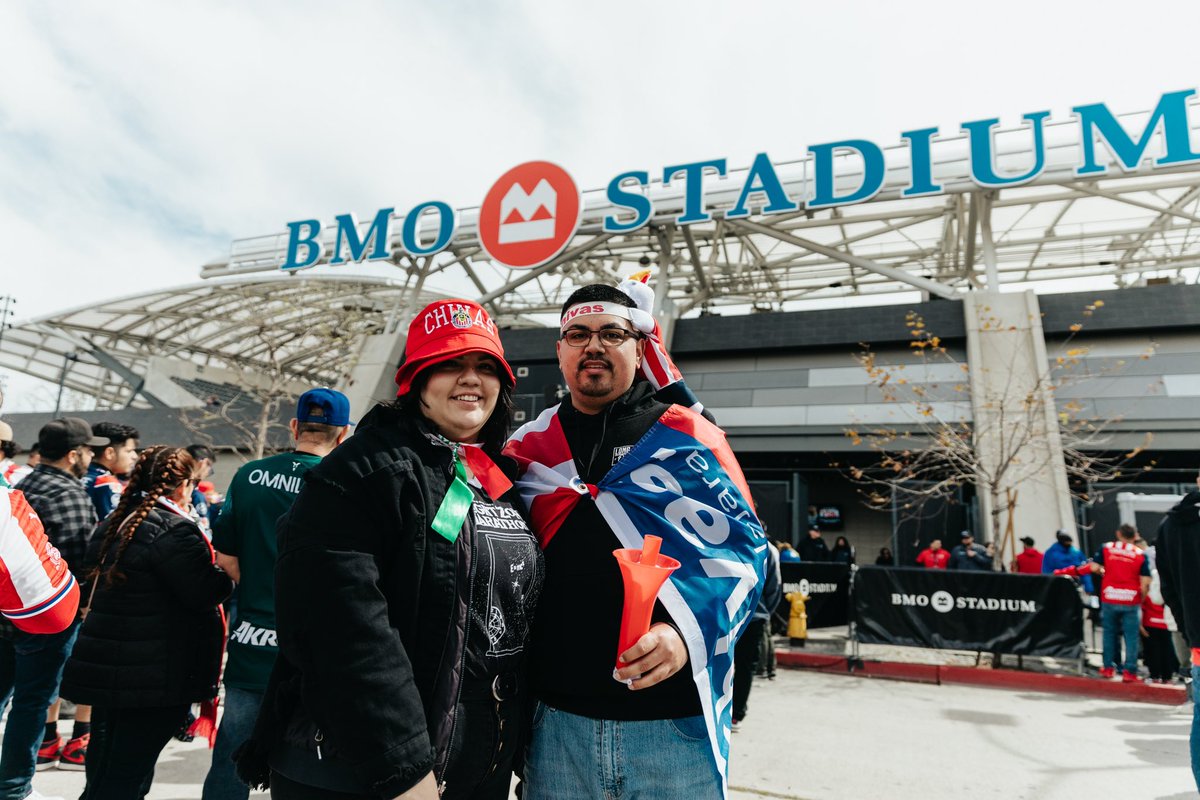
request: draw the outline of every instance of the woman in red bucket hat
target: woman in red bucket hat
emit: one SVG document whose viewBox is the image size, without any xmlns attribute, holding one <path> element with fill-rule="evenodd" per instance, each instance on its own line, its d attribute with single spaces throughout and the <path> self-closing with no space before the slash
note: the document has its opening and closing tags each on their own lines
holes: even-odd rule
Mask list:
<svg viewBox="0 0 1200 800">
<path fill-rule="evenodd" d="M 474 301 L 451 299 L 434 302 L 417 313 L 409 328 L 395 403 L 377 405 L 360 422 L 354 435 L 310 471 L 292 510 L 280 520 L 276 591 L 279 656 L 252 739 L 239 752 L 239 773 L 250 785 L 269 785 L 274 798 L 455 798 L 507 799 L 514 756 L 523 740 L 521 665 L 532 614 L 542 583 L 542 559 L 536 541 L 514 505 L 511 462 L 499 454 L 509 428 L 514 380 L 491 315 Z"/>
</svg>

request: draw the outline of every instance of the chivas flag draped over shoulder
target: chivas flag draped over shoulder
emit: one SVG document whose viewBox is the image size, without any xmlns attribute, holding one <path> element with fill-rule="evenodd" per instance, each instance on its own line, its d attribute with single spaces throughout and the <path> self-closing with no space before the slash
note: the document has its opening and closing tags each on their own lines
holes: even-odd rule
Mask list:
<svg viewBox="0 0 1200 800">
<path fill-rule="evenodd" d="M 646 533 L 663 537 L 662 553 L 682 562 L 658 596 L 683 634 L 712 744 L 713 765 L 725 790 L 731 713 L 734 645 L 757 604 L 765 574 L 766 537 L 752 508 L 748 487 L 721 430 L 698 414 L 678 405 L 670 407 L 641 440 L 594 486 L 581 482 L 554 406 L 516 432 L 505 451 L 520 462 L 519 490 L 532 517 L 533 527 L 544 549 L 556 535 L 571 536 L 572 531 L 559 529 L 577 502 L 595 502 L 624 548 L 641 548 Z"/>
</svg>

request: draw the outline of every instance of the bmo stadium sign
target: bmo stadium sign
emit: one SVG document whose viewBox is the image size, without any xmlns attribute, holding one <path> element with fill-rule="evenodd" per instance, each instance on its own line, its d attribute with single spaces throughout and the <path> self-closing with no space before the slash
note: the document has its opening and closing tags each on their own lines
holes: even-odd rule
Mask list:
<svg viewBox="0 0 1200 800">
<path fill-rule="evenodd" d="M 992 572 L 933 570 L 863 566 L 856 571 L 851 589 L 855 639 L 866 643 L 1068 658 L 1078 658 L 1082 652 L 1083 626 L 1083 606 L 1072 580 L 1058 576 L 1026 575 Z"/>
<path fill-rule="evenodd" d="M 891 596 L 891 605 L 898 606 L 929 607 L 940 613 L 946 613 L 954 609 L 966 609 L 984 611 L 1000 611 L 1036 613 L 1039 609 L 1036 600 L 1017 598 L 979 597 L 963 596 L 956 597 L 946 591 L 938 590 L 929 595 L 921 594 L 907 594 L 894 592 Z"/>
<path fill-rule="evenodd" d="M 782 562 L 780 568 L 784 598 L 775 612 L 781 625 L 786 625 L 790 614 L 790 602 L 786 599 L 786 595 L 798 593 L 806 597 L 806 611 L 809 629 L 844 626 L 849 622 L 849 602 L 850 570 L 849 565 L 818 562 Z"/>
<path fill-rule="evenodd" d="M 288 222 L 285 270 L 299 270 L 317 265 L 393 259 L 398 250 L 416 257 L 436 255 L 457 240 L 478 245 L 495 264 L 516 269 L 537 268 L 560 256 L 583 226 L 595 233 L 620 234 L 638 231 L 653 220 L 685 226 L 722 217 L 729 220 L 843 206 L 878 199 L 920 198 L 942 194 L 1183 168 L 1200 163 L 1200 146 L 1193 142 L 1193 117 L 1200 121 L 1194 89 L 1162 94 L 1152 112 L 1122 121 L 1104 102 L 1073 106 L 1069 118 L 1053 123 L 1048 110 L 1026 113 L 1019 129 L 1000 130 L 998 117 L 964 122 L 957 133 L 945 137 L 936 126 L 905 131 L 888 149 L 867 139 L 847 139 L 809 146 L 799 161 L 776 162 L 765 151 L 756 155 L 748 169 L 730 170 L 726 158 L 670 164 L 657 170 L 635 169 L 613 175 L 603 192 L 589 193 L 587 201 L 566 169 L 546 161 L 531 161 L 510 169 L 490 187 L 478 208 L 458 211 L 442 200 L 423 201 L 399 214 L 395 207 L 380 208 L 366 226 L 352 213 L 338 215 L 329 227 L 317 218 Z"/>
</svg>

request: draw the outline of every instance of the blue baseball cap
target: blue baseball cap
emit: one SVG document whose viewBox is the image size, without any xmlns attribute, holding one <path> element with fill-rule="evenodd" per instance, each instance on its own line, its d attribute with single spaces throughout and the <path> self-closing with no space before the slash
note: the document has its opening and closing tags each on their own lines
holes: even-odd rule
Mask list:
<svg viewBox="0 0 1200 800">
<path fill-rule="evenodd" d="M 311 422 L 340 427 L 351 424 L 349 417 L 350 407 L 348 399 L 343 393 L 327 388 L 321 387 L 306 391 L 300 397 L 297 405 L 296 418 L 299 423 Z"/>
</svg>

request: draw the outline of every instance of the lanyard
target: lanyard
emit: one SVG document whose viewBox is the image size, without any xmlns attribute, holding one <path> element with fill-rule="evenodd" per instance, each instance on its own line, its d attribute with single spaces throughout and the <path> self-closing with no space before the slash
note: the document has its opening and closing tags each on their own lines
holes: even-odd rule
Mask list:
<svg viewBox="0 0 1200 800">
<path fill-rule="evenodd" d="M 473 499 L 473 494 L 467 483 L 465 462 L 459 457 L 459 446 L 455 443 L 451 443 L 454 462 L 454 478 L 448 487 L 443 500 L 431 524 L 431 528 L 437 533 L 453 543 L 460 533 Z"/>
</svg>

